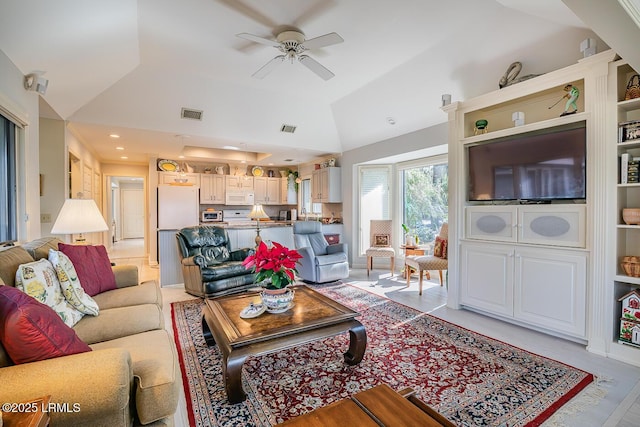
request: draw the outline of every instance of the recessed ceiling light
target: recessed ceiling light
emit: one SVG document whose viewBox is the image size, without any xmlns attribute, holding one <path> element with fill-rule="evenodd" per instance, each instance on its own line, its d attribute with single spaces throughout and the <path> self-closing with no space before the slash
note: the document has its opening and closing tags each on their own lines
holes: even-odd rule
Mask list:
<svg viewBox="0 0 640 427">
<path fill-rule="evenodd" d="M 116 138 L 114 139 L 120 138 L 120 135 L 113 133 L 109 135 L 112 138 Z"/>
<path fill-rule="evenodd" d="M 122 156 L 119 158 L 124 159 L 128 159 L 128 157 L 126 156 Z"/>
<path fill-rule="evenodd" d="M 222 147 L 222 149 L 231 150 L 239 150 L 239 147 L 226 145 Z"/>
<path fill-rule="evenodd" d="M 180 155 L 179 157 L 178 155 L 178 158 L 183 159 L 186 157 L 184 155 Z"/>
<path fill-rule="evenodd" d="M 124 150 L 124 147 L 119 146 L 115 148 L 117 149 L 115 150 Z"/>
</svg>

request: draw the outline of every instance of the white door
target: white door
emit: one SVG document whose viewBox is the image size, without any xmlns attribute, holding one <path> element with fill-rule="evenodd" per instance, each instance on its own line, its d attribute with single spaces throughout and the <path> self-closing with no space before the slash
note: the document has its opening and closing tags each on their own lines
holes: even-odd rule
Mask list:
<svg viewBox="0 0 640 427">
<path fill-rule="evenodd" d="M 135 189 L 121 188 L 122 236 L 124 239 L 131 238 L 144 238 L 144 195 L 142 189 Z"/>
</svg>

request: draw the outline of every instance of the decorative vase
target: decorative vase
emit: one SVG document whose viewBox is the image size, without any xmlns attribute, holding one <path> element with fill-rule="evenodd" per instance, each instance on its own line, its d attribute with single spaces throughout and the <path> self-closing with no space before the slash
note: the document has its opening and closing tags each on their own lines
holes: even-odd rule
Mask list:
<svg viewBox="0 0 640 427">
<path fill-rule="evenodd" d="M 286 311 L 293 306 L 294 290 L 288 287 L 280 289 L 263 289 L 261 292 L 261 298 L 269 313 L 281 313 Z"/>
</svg>

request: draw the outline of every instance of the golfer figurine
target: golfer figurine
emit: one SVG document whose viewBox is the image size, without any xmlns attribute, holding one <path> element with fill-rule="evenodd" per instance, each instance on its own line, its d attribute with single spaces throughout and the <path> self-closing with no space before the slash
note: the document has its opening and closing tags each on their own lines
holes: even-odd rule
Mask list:
<svg viewBox="0 0 640 427">
<path fill-rule="evenodd" d="M 575 114 L 578 108 L 576 102 L 580 94 L 578 88 L 568 83 L 563 90 L 567 92 L 563 98 L 568 98 L 565 106 L 565 110 L 563 112 L 560 116 L 565 116 L 571 114 Z M 569 109 L 572 108 L 572 110 Z"/>
</svg>

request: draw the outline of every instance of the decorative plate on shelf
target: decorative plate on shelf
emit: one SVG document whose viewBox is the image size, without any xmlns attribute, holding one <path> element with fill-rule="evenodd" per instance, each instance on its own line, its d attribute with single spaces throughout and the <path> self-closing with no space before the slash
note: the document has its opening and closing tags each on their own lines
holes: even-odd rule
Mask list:
<svg viewBox="0 0 640 427">
<path fill-rule="evenodd" d="M 158 163 L 158 167 L 163 171 L 170 172 L 174 172 L 178 170 L 178 165 L 175 161 L 169 160 L 160 160 Z"/>
<path fill-rule="evenodd" d="M 252 172 L 253 176 L 260 177 L 264 175 L 264 170 L 259 166 L 255 166 L 252 168 Z"/>
</svg>

